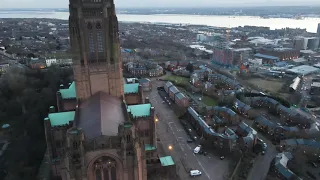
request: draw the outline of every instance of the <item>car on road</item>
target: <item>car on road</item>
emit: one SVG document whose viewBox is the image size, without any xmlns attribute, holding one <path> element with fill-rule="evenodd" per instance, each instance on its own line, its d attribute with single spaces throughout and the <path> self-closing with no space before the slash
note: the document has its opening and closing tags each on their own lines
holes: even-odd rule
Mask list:
<svg viewBox="0 0 320 180">
<path fill-rule="evenodd" d="M 200 176 L 202 174 L 201 171 L 197 170 L 191 170 L 190 172 L 190 176 Z"/>
<path fill-rule="evenodd" d="M 201 150 L 201 145 L 199 145 L 193 150 L 194 154 L 198 154 Z"/>
<path fill-rule="evenodd" d="M 226 156 L 220 156 L 220 158 L 222 161 L 225 157 Z"/>
<path fill-rule="evenodd" d="M 314 166 L 312 167 L 317 168 L 318 167 L 316 163 L 309 161 L 309 163 L 308 161 L 309 165 Z"/>
<path fill-rule="evenodd" d="M 187 139 L 187 143 L 192 143 L 194 141 L 191 139 Z"/>
<path fill-rule="evenodd" d="M 266 143 L 263 143 L 263 146 L 261 154 L 264 155 L 267 150 L 267 146 L 268 147 Z"/>
</svg>

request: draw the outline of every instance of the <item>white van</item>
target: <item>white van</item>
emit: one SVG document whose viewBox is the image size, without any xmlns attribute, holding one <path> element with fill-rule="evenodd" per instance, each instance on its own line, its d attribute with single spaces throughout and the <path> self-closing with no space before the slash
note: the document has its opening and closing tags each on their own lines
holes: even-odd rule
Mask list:
<svg viewBox="0 0 320 180">
<path fill-rule="evenodd" d="M 197 154 L 199 153 L 201 149 L 201 145 L 199 145 L 194 149 L 194 153 Z"/>
<path fill-rule="evenodd" d="M 202 174 L 201 171 L 197 170 L 191 170 L 190 172 L 190 176 L 200 176 Z"/>
</svg>

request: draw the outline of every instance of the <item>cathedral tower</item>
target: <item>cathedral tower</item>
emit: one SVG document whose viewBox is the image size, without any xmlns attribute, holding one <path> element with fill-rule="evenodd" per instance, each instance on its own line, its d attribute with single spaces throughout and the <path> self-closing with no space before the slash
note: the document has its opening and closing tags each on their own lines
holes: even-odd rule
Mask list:
<svg viewBox="0 0 320 180">
<path fill-rule="evenodd" d="M 70 41 L 71 47 L 74 72 L 74 77 L 76 85 L 76 92 L 78 100 L 83 100 L 87 99 L 97 92 L 101 91 L 116 97 L 122 97 L 123 95 L 122 65 L 120 53 L 118 22 L 115 11 L 115 6 L 113 0 L 70 0 L 69 9 L 70 13 L 69 20 Z"/>
</svg>

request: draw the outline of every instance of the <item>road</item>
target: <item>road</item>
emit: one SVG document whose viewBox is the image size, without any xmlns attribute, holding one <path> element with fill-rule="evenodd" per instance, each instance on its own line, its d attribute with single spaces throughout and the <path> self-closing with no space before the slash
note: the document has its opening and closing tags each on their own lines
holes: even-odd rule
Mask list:
<svg viewBox="0 0 320 180">
<path fill-rule="evenodd" d="M 209 153 L 208 156 L 198 155 L 193 154 L 193 149 L 199 144 L 189 143 L 185 142 L 189 138 L 187 134 L 184 130 L 177 117 L 173 110 L 172 110 L 168 104 L 163 104 L 162 99 L 158 94 L 156 89 L 158 86 L 162 86 L 164 82 L 160 81 L 152 80 L 153 88 L 149 96 L 150 101 L 155 108 L 158 115 L 159 119 L 157 126 L 157 133 L 158 137 L 165 148 L 171 146 L 173 147 L 172 151 L 168 150 L 169 154 L 173 157 L 177 165 L 177 170 L 179 175 L 181 179 L 192 179 L 186 171 L 184 167 L 201 170 L 202 176 L 196 178 L 202 180 L 223 180 L 227 179 L 228 169 L 228 160 L 221 160 L 217 157 Z M 186 159 L 185 163 L 181 163 L 180 159 Z"/>
<path fill-rule="evenodd" d="M 268 140 L 260 136 L 261 139 L 266 143 L 267 143 L 268 147 L 266 152 L 265 155 L 258 155 L 258 156 L 255 160 L 247 178 L 247 180 L 265 180 L 268 173 L 269 168 L 272 160 L 277 154 L 277 152 L 275 146 Z"/>
</svg>

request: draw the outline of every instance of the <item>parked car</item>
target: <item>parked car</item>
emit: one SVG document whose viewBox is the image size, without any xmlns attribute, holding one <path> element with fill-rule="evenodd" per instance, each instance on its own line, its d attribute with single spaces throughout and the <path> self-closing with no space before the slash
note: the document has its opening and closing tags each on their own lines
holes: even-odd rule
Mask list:
<svg viewBox="0 0 320 180">
<path fill-rule="evenodd" d="M 192 151 L 196 154 L 198 154 L 201 150 L 201 145 L 199 145 Z"/>
<path fill-rule="evenodd" d="M 194 141 L 192 139 L 188 139 L 187 142 L 188 143 L 192 143 Z"/>
<path fill-rule="evenodd" d="M 200 176 L 202 174 L 201 171 L 197 170 L 191 170 L 190 172 L 190 176 Z"/>
<path fill-rule="evenodd" d="M 317 168 L 319 166 L 315 163 L 310 161 L 308 162 L 309 164 L 310 165 L 314 167 Z"/>
</svg>

